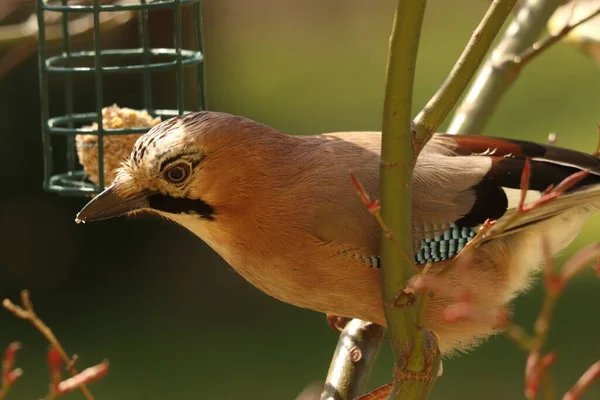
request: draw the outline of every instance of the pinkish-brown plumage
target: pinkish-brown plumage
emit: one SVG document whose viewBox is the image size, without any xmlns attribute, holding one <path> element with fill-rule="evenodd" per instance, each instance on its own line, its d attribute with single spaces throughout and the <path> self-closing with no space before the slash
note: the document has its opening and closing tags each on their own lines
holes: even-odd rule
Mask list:
<svg viewBox="0 0 600 400">
<path fill-rule="evenodd" d="M 380 134 L 376 132 L 349 132 L 312 136 L 290 136 L 248 119 L 223 113 L 201 112 L 163 122 L 138 140 L 132 153 L 118 173 L 114 185 L 84 208 L 78 217 L 83 220 L 95 220 L 141 210 L 152 211 L 181 224 L 207 243 L 250 283 L 271 296 L 294 305 L 330 314 L 367 320 L 385 325 L 380 290 L 380 272 L 367 261 L 378 254 L 381 230 L 377 222 L 361 202 L 350 182 L 351 171 L 374 199 L 379 193 Z M 456 222 L 476 227 L 487 218 L 498 218 L 515 206 L 519 192 L 512 176 L 521 172 L 526 156 L 535 156 L 530 197 L 539 197 L 547 182 L 559 182 L 581 164 L 592 171 L 581 185 L 600 188 L 600 162 L 583 154 L 528 143 L 481 137 L 465 139 L 437 133 L 419 156 L 413 178 L 413 235 L 416 252 L 422 239 L 437 236 Z M 510 232 L 475 249 L 469 265 L 456 270 L 447 277 L 447 282 L 458 290 L 469 289 L 476 303 L 493 309 L 502 307 L 529 284 L 530 278 L 543 259 L 540 243 L 542 232 L 548 239 L 554 255 L 573 240 L 589 216 L 600 207 L 600 189 L 584 200 L 568 197 L 547 209 L 547 213 L 532 214 L 527 229 L 517 226 Z M 493 332 L 493 326 L 483 321 L 445 322 L 441 313 L 451 300 L 436 294 L 427 312 L 426 325 L 438 335 L 442 353 L 469 348 Z M 439 271 L 451 261 L 433 262 L 432 271 Z"/>
</svg>

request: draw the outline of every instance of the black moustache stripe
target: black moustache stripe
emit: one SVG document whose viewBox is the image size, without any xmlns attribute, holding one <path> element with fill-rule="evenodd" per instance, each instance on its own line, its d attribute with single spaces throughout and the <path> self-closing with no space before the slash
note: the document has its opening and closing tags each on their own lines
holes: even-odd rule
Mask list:
<svg viewBox="0 0 600 400">
<path fill-rule="evenodd" d="M 178 198 L 162 194 L 153 194 L 148 197 L 149 208 L 173 214 L 196 214 L 203 218 L 210 220 L 214 220 L 214 208 L 204 201 L 200 199 Z"/>
</svg>

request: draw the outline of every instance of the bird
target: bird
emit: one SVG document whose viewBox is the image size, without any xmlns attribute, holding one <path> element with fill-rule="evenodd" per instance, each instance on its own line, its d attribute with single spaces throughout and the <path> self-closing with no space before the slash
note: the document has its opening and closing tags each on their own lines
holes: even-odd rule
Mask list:
<svg viewBox="0 0 600 400">
<path fill-rule="evenodd" d="M 89 222 L 144 213 L 156 214 L 183 226 L 207 244 L 248 282 L 271 297 L 295 306 L 345 318 L 357 318 L 387 327 L 381 295 L 380 225 L 358 196 L 350 181 L 351 172 L 373 199 L 380 195 L 381 131 L 335 132 L 313 135 L 291 135 L 243 116 L 214 111 L 196 111 L 165 120 L 140 137 L 116 173 L 113 183 L 88 203 L 77 213 L 76 222 Z M 451 272 L 443 279 L 458 290 L 468 289 L 478 304 L 498 311 L 530 286 L 545 257 L 540 238 L 545 237 L 548 250 L 555 256 L 573 241 L 591 215 L 600 209 L 600 160 L 592 155 L 550 145 L 496 137 L 435 133 L 417 157 L 411 179 L 414 264 L 420 268 L 428 264 L 435 274 L 450 264 L 486 221 L 496 220 L 515 212 L 520 196 L 520 180 L 527 162 L 531 173 L 527 200 L 538 200 L 550 186 L 555 186 L 574 173 L 588 170 L 588 174 L 559 199 L 532 211 L 503 234 L 474 248 L 466 266 Z M 443 356 L 469 350 L 497 331 L 489 322 L 470 320 L 447 323 L 442 312 L 453 300 L 442 295 L 430 299 L 423 325 L 435 333 Z"/>
</svg>

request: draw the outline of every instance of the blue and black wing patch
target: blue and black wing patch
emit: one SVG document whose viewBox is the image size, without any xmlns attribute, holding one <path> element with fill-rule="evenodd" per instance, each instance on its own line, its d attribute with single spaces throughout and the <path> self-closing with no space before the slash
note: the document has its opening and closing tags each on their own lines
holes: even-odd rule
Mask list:
<svg viewBox="0 0 600 400">
<path fill-rule="evenodd" d="M 428 262 L 437 262 L 447 260 L 454 257 L 464 248 L 466 244 L 474 238 L 476 234 L 476 230 L 470 227 L 462 227 L 456 224 L 451 224 L 451 228 L 438 237 L 431 239 L 430 238 L 422 240 L 421 245 L 421 250 L 414 255 L 414 262 L 417 264 L 425 264 Z"/>
<path fill-rule="evenodd" d="M 415 264 L 420 265 L 430 262 L 437 262 L 451 259 L 457 255 L 465 246 L 469 242 L 475 237 L 476 233 L 475 229 L 468 227 L 462 227 L 455 224 L 451 224 L 451 228 L 438 237 L 431 239 L 424 239 L 421 243 L 421 250 L 415 254 L 413 259 Z M 379 256 L 363 256 L 353 255 L 357 258 L 361 258 L 370 268 L 380 268 L 381 262 Z"/>
</svg>

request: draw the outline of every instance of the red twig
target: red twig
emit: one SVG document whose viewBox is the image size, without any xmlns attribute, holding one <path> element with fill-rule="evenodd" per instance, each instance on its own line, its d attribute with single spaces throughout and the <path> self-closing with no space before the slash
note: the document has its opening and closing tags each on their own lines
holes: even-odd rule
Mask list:
<svg viewBox="0 0 600 400">
<path fill-rule="evenodd" d="M 79 373 L 71 359 L 53 332 L 37 315 L 34 310 L 29 293 L 26 289 L 21 292 L 21 300 L 22 306 L 17 305 L 8 299 L 4 299 L 2 305 L 9 311 L 19 318 L 29 321 L 49 342 L 58 352 L 63 360 L 69 368 L 72 375 L 76 375 Z M 85 384 L 81 384 L 79 387 L 86 399 L 90 400 L 94 399 L 92 395 Z"/>
<path fill-rule="evenodd" d="M 591 263 L 596 261 L 600 255 L 600 241 L 589 245 L 580 250 L 565 263 L 561 272 L 561 278 L 563 282 L 567 282 L 574 276 L 580 272 Z M 595 266 L 596 269 L 599 266 Z"/>
<path fill-rule="evenodd" d="M 564 395 L 563 400 L 578 400 L 581 396 L 584 391 L 600 377 L 600 360 L 588 368 L 572 388 Z"/>
<path fill-rule="evenodd" d="M 394 243 L 400 253 L 411 267 L 417 275 L 421 272 L 414 263 L 412 259 L 403 251 L 399 243 L 395 239 L 385 223 L 381 215 L 381 205 L 379 200 L 372 201 L 370 197 L 362 185 L 353 173 L 350 173 L 351 183 L 358 194 L 361 200 L 365 205 L 370 213 L 376 218 L 386 237 Z"/>
<path fill-rule="evenodd" d="M 2 366 L 2 375 L 3 383 L 7 380 L 9 375 L 13 370 L 16 354 L 21 348 L 21 343 L 16 341 L 8 345 L 5 351 Z"/>
<path fill-rule="evenodd" d="M 21 377 L 23 373 L 22 369 L 18 368 L 15 369 L 14 366 L 16 354 L 21 347 L 20 342 L 13 342 L 8 345 L 5 351 L 2 363 L 2 383 L 0 387 L 0 400 L 3 400 L 11 386 Z"/>
<path fill-rule="evenodd" d="M 380 224 L 386 236 L 391 239 L 392 235 L 390 231 L 386 226 L 380 216 L 380 204 L 379 200 L 371 201 L 370 197 L 362 185 L 353 173 L 350 173 L 351 180 L 353 186 L 357 192 L 361 200 L 366 206 L 368 211 L 376 217 Z"/>
<path fill-rule="evenodd" d="M 461 302 L 453 303 L 444 309 L 443 313 L 443 317 L 445 321 L 450 323 L 462 321 L 479 321 L 492 326 L 499 326 L 504 325 L 507 314 L 506 310 L 502 309 L 498 310 L 486 307 L 482 307 L 468 301 L 463 301 Z"/>
<path fill-rule="evenodd" d="M 108 361 L 104 361 L 92 367 L 88 368 L 65 380 L 61 380 L 61 374 L 63 362 L 60 352 L 55 348 L 51 346 L 49 350 L 47 359 L 52 381 L 50 387 L 50 391 L 45 400 L 51 400 L 57 397 L 80 388 L 85 385 L 94 381 L 104 376 L 108 371 Z"/>
<path fill-rule="evenodd" d="M 531 163 L 529 158 L 526 158 L 525 164 L 523 168 L 522 173 L 520 184 L 521 192 L 520 200 L 518 204 L 517 208 L 519 212 L 523 212 L 526 199 L 527 192 L 529 188 L 531 169 Z"/>
<path fill-rule="evenodd" d="M 531 339 L 520 326 L 508 325 L 505 331 L 509 337 L 529 352 L 525 370 L 525 395 L 527 399 L 536 399 L 541 383 L 546 383 L 550 385 L 549 391 L 552 391 L 548 369 L 556 359 L 556 354 L 552 352 L 541 357 L 541 350 L 544 346 L 552 315 L 559 297 L 568 281 L 600 254 L 600 243 L 595 243 L 587 246 L 579 251 L 567 261 L 559 273 L 555 269 L 548 241 L 543 237 L 542 244 L 544 259 L 544 279 L 546 294 L 542 308 L 534 325 L 535 335 Z M 584 389 L 588 387 L 600 375 L 600 362 L 590 368 L 577 383 L 565 396 L 562 400 L 576 400 Z"/>
<path fill-rule="evenodd" d="M 579 172 L 578 172 L 571 175 L 566 178 L 560 183 L 556 186 L 557 187 L 550 192 L 552 193 L 556 193 L 556 197 L 562 194 L 584 179 L 589 175 L 589 170 L 584 170 Z"/>
<path fill-rule="evenodd" d="M 542 246 L 544 257 L 544 282 L 545 288 L 548 293 L 555 294 L 559 294 L 562 290 L 564 286 L 564 283 L 559 274 L 556 273 L 555 265 L 554 260 L 552 257 L 550 246 L 548 240 L 544 237 L 542 241 Z"/>
<path fill-rule="evenodd" d="M 61 376 L 62 362 L 60 354 L 54 347 L 50 347 L 47 359 L 51 377 L 53 390 L 56 391 L 57 387 L 61 380 Z"/>
<path fill-rule="evenodd" d="M 383 400 L 387 399 L 392 389 L 393 383 L 388 383 L 370 392 L 355 399 L 356 400 Z"/>
<path fill-rule="evenodd" d="M 589 171 L 586 170 L 575 173 L 566 178 L 555 187 L 550 186 L 545 190 L 540 198 L 534 202 L 528 205 L 525 204 L 526 197 L 529 186 L 531 171 L 531 163 L 529 158 L 527 158 L 524 165 L 521 178 L 521 197 L 517 209 L 519 213 L 526 213 L 540 206 L 556 199 L 582 180 L 589 175 Z"/>
<path fill-rule="evenodd" d="M 538 350 L 531 351 L 527 360 L 525 374 L 525 397 L 530 400 L 536 398 L 539 390 L 539 387 L 550 366 L 554 363 L 557 357 L 555 353 L 550 353 L 541 358 Z"/>
<path fill-rule="evenodd" d="M 85 369 L 76 375 L 58 383 L 56 387 L 56 392 L 59 396 L 78 389 L 83 385 L 93 382 L 105 376 L 108 371 L 109 365 L 108 361 L 104 361 L 96 365 Z"/>
</svg>

